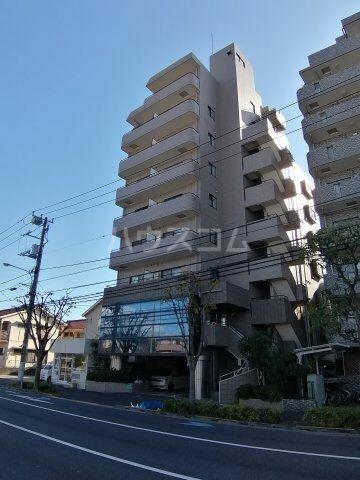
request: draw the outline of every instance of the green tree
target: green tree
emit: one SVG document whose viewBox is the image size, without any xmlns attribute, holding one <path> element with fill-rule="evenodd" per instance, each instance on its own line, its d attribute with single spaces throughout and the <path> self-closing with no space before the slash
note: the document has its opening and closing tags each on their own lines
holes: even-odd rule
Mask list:
<svg viewBox="0 0 360 480">
<path fill-rule="evenodd" d="M 244 338 L 240 340 L 239 347 L 241 352 L 257 371 L 258 378 L 258 382 L 260 386 L 270 385 L 276 387 L 280 390 L 284 381 L 304 378 L 306 374 L 306 368 L 298 364 L 294 354 L 284 352 L 281 348 L 274 340 L 272 336 L 264 332 L 257 332 L 252 335 Z"/>
<path fill-rule="evenodd" d="M 304 254 L 310 264 L 315 262 L 321 267 L 328 272 L 328 285 L 319 304 L 310 306 L 309 313 L 312 328 L 325 330 L 330 335 L 339 334 L 346 338 L 354 338 L 354 332 L 345 321 L 350 315 L 354 317 L 356 325 L 354 331 L 360 333 L 360 222 L 356 221 L 344 226 L 335 226 L 323 228 L 309 237 Z"/>
</svg>

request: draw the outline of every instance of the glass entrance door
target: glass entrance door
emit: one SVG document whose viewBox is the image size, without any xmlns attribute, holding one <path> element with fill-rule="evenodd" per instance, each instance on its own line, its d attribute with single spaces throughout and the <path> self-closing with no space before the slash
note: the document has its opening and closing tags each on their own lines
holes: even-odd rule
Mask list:
<svg viewBox="0 0 360 480">
<path fill-rule="evenodd" d="M 71 383 L 71 374 L 73 366 L 73 357 L 71 356 L 64 356 L 60 358 L 60 372 L 59 377 L 60 381 L 66 382 L 67 383 Z"/>
</svg>

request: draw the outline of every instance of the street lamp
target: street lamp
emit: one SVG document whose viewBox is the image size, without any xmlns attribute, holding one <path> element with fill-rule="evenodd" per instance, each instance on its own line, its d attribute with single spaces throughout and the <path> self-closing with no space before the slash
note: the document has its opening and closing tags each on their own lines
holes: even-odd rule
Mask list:
<svg viewBox="0 0 360 480">
<path fill-rule="evenodd" d="M 5 267 L 11 267 L 16 269 L 21 270 L 29 274 L 30 275 L 32 274 L 32 270 L 29 270 L 31 271 L 25 269 L 21 267 L 16 266 L 6 262 L 4 262 L 3 265 Z"/>
</svg>

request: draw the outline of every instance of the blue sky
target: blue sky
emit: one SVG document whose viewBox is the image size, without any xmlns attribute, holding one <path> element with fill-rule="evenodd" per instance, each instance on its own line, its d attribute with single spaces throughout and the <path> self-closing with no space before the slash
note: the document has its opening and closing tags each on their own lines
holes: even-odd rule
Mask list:
<svg viewBox="0 0 360 480">
<path fill-rule="evenodd" d="M 302 0 L 254 1 L 231 0 L 189 1 L 61 0 L 3 0 L 0 4 L 0 155 L 2 170 L 0 197 L 1 213 L 0 232 L 33 209 L 46 213 L 60 207 L 42 208 L 48 205 L 115 180 L 118 162 L 123 156 L 120 149 L 121 136 L 130 128 L 125 122 L 128 112 L 140 105 L 148 94 L 145 85 L 149 77 L 173 61 L 192 50 L 206 66 L 211 49 L 211 31 L 213 35 L 215 52 L 231 42 L 236 42 L 253 64 L 257 88 L 265 104 L 281 107 L 294 101 L 301 82 L 298 71 L 307 65 L 307 55 L 332 43 L 341 33 L 340 19 L 357 12 L 358 1 L 334 2 L 327 0 Z M 116 184 L 69 203 L 86 200 L 82 205 L 49 214 L 55 216 L 108 200 L 104 205 L 56 220 L 51 227 L 43 264 L 44 268 L 107 257 L 111 248 L 116 246 L 111 236 L 112 220 L 121 213 L 111 201 L 115 193 L 87 201 L 90 197 L 112 191 Z M 43 291 L 62 289 L 88 283 L 112 281 L 115 277 L 106 260 L 71 268 L 43 270 L 40 284 Z M 17 255 L 29 242 L 25 237 L 6 248 L 22 231 L 5 239 L 15 228 L 0 236 L 0 282 L 6 282 L 22 273 L 1 265 L 5 261 L 27 269 L 33 266 L 32 260 Z M 300 132 L 295 132 L 288 136 L 296 159 L 305 169 L 307 148 Z M 24 278 L 0 284 L 0 308 L 7 308 L 17 293 L 5 289 L 28 280 Z M 100 291 L 106 283 L 95 286 L 70 290 L 72 295 Z M 294 106 L 283 112 L 288 119 L 300 114 Z M 87 307 L 81 303 L 72 314 L 78 317 Z M 288 123 L 289 131 L 300 127 L 300 119 Z M 75 272 L 95 267 L 104 267 L 79 274 Z M 46 279 L 64 275 L 54 280 Z"/>
</svg>

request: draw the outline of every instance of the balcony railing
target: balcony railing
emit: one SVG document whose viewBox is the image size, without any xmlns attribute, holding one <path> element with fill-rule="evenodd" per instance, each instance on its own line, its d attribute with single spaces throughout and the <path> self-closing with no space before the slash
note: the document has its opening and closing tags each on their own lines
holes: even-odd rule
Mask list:
<svg viewBox="0 0 360 480">
<path fill-rule="evenodd" d="M 127 204 L 129 200 L 138 200 L 149 198 L 155 191 L 157 195 L 164 194 L 169 191 L 184 187 L 190 183 L 195 182 L 198 178 L 199 164 L 196 160 L 188 159 L 176 165 L 172 165 L 166 169 L 160 170 L 151 175 L 149 175 L 136 182 L 128 184 L 125 186 L 118 189 L 116 196 L 116 204 L 123 207 Z"/>
<path fill-rule="evenodd" d="M 181 256 L 195 252 L 200 242 L 197 232 L 190 230 L 178 231 L 173 235 L 162 238 L 158 238 L 146 241 L 138 245 L 134 246 L 129 245 L 117 250 L 112 251 L 110 255 L 110 268 L 116 268 L 124 267 L 129 265 L 133 266 L 136 264 L 145 264 L 147 260 L 151 262 L 165 254 L 167 258 L 172 258 Z M 201 244 L 204 243 L 202 238 Z"/>
<path fill-rule="evenodd" d="M 194 99 L 186 100 L 142 125 L 123 136 L 122 143 L 122 149 L 134 153 L 140 149 L 141 151 L 151 146 L 151 142 L 155 138 L 159 141 L 180 131 L 195 122 L 199 115 L 199 105 Z"/>
<path fill-rule="evenodd" d="M 314 67 L 320 64 L 331 60 L 336 57 L 340 56 L 356 51 L 360 48 L 360 36 L 356 37 L 352 37 L 348 38 L 344 37 L 337 40 L 337 43 L 319 51 L 309 55 L 309 60 L 310 68 Z"/>
<path fill-rule="evenodd" d="M 340 102 L 325 109 L 327 110 L 320 111 L 310 115 L 306 115 L 302 121 L 303 131 L 308 134 L 312 132 L 345 120 L 360 115 L 360 97 L 356 97 L 349 100 Z"/>
<path fill-rule="evenodd" d="M 196 153 L 196 149 L 199 145 L 199 135 L 198 131 L 191 127 L 189 127 L 145 149 L 140 152 L 126 158 L 121 161 L 119 165 L 119 176 L 124 178 L 145 168 L 156 167 L 156 165 L 170 159 L 175 160 L 185 153 L 188 152 Z"/>
<path fill-rule="evenodd" d="M 175 197 L 167 199 L 163 201 L 134 212 L 130 212 L 114 220 L 114 226 L 113 230 L 115 235 L 120 231 L 126 228 L 130 229 L 144 225 L 150 224 L 154 227 L 159 226 L 168 220 L 173 220 L 193 215 L 197 215 L 200 211 L 200 201 L 198 196 L 193 193 L 185 193 Z"/>
<path fill-rule="evenodd" d="M 347 85 L 354 92 L 358 91 L 358 84 L 360 81 L 360 65 L 355 65 L 335 74 L 324 77 L 317 82 L 305 84 L 302 88 L 298 90 L 298 100 L 300 104 L 310 103 L 315 102 L 319 96 L 324 96 L 321 98 L 333 98 L 337 99 L 341 98 L 341 92 L 343 92 Z M 324 99 L 321 103 L 325 103 Z"/>
<path fill-rule="evenodd" d="M 331 210 L 331 203 L 336 202 L 334 203 L 342 202 L 346 203 L 351 201 L 353 199 L 358 199 L 360 196 L 360 178 L 355 176 L 343 180 L 336 183 L 322 184 L 317 185 L 315 189 L 315 202 L 316 206 L 320 207 L 322 211 L 326 211 L 329 207 Z"/>
<path fill-rule="evenodd" d="M 355 165 L 360 154 L 360 133 L 352 134 L 335 138 L 319 145 L 308 153 L 308 163 L 310 172 L 318 167 L 328 167 L 330 171 L 334 171 L 341 169 L 341 165 L 344 164 L 344 167 L 350 167 Z"/>
</svg>

